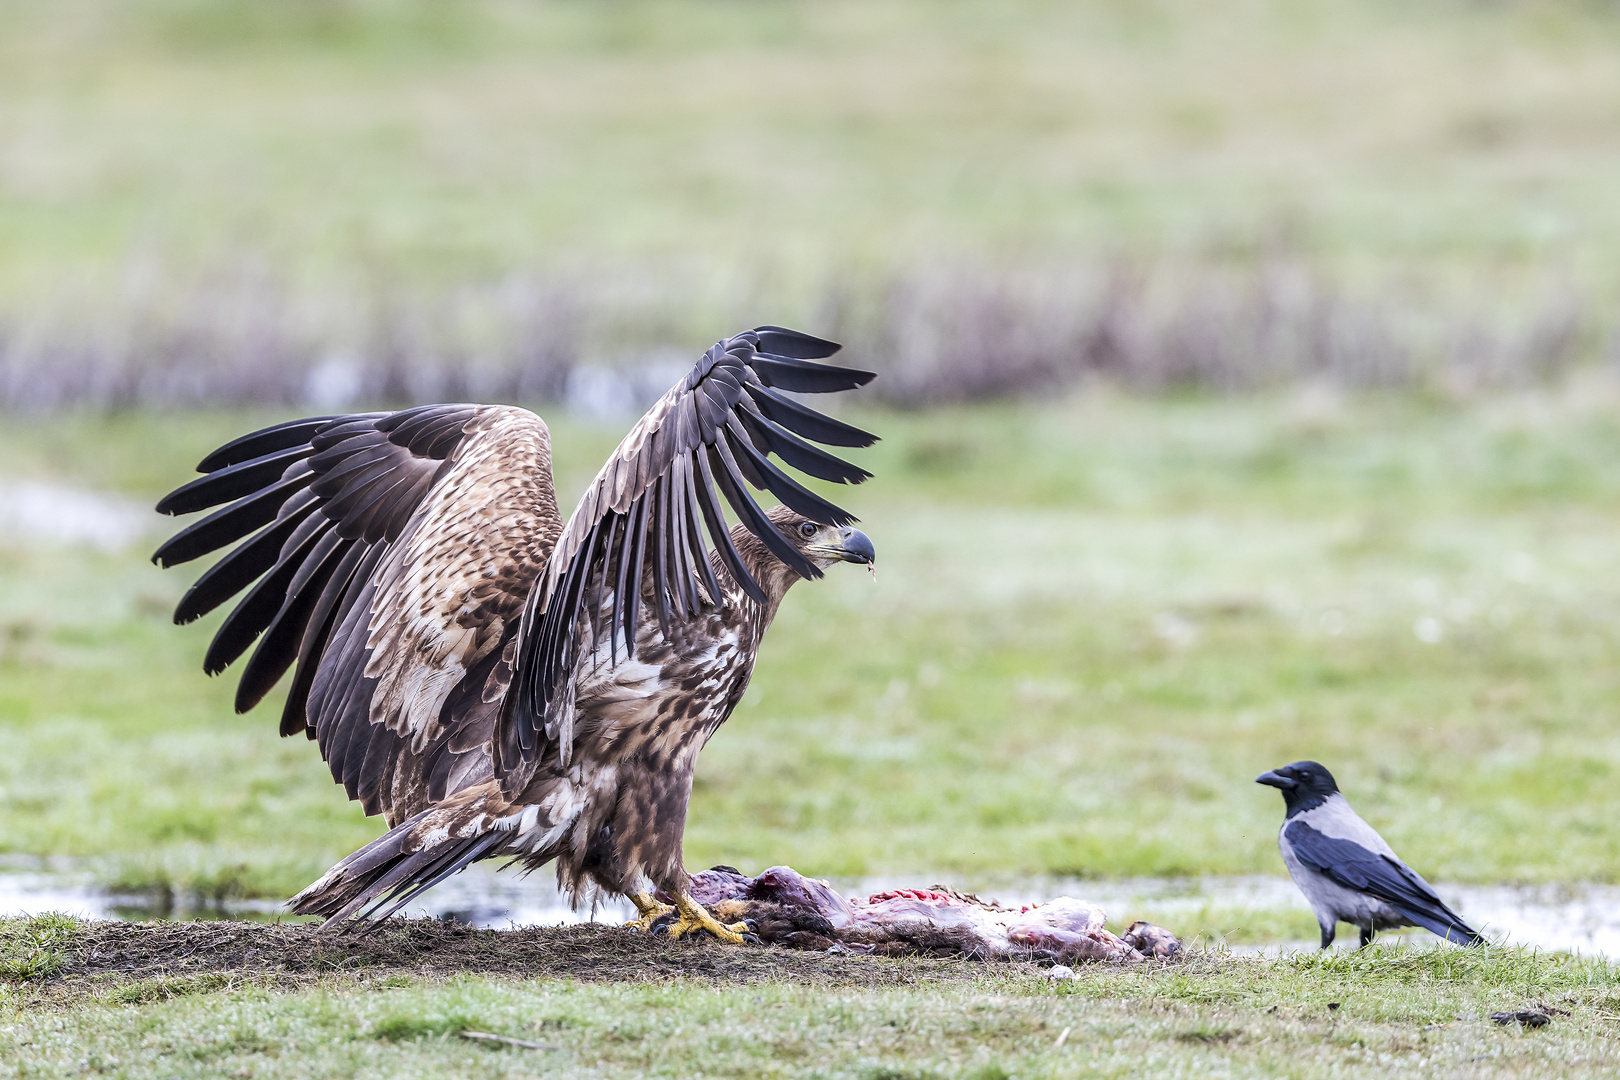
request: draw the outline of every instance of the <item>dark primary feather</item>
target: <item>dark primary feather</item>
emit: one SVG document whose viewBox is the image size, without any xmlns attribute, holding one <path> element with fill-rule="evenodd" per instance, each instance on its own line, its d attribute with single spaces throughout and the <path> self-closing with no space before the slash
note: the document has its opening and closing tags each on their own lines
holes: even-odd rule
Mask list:
<svg viewBox="0 0 1620 1080">
<path fill-rule="evenodd" d="M 821 451 L 762 415 L 751 402 L 744 402 L 741 413 L 742 421 L 754 437 L 755 445 L 761 449 L 774 453 L 789 465 L 817 478 L 840 483 L 861 483 L 872 475 L 865 470 L 833 455 Z"/>
<path fill-rule="evenodd" d="M 348 555 L 349 547 L 332 529 L 324 529 L 298 565 L 292 579 L 287 585 L 281 605 L 271 620 L 241 675 L 235 706 L 237 713 L 245 713 L 258 704 L 282 677 L 295 660 L 313 611 L 333 573 Z"/>
<path fill-rule="evenodd" d="M 789 430 L 805 438 L 830 445 L 854 447 L 871 446 L 877 440 L 874 435 L 816 412 L 758 383 L 750 383 L 745 389 L 762 414 Z"/>
<path fill-rule="evenodd" d="M 237 659 L 270 624 L 287 597 L 288 586 L 297 574 L 304 560 L 329 530 L 330 525 L 311 518 L 318 524 L 314 531 L 296 530 L 284 546 L 282 555 L 229 614 L 219 628 L 205 657 L 204 668 L 208 674 L 217 674 Z"/>
<path fill-rule="evenodd" d="M 185 485 L 171 493 L 157 504 L 157 512 L 168 515 L 192 513 L 252 494 L 281 477 L 288 466 L 307 455 L 307 450 L 300 445 L 287 449 L 282 449 L 221 468 Z"/>
<path fill-rule="evenodd" d="M 302 446 L 318 430 L 338 417 L 330 416 L 319 416 L 291 421 L 258 430 L 225 444 L 206 457 L 196 468 L 199 473 L 212 473 L 229 466 L 284 449 Z"/>
<path fill-rule="evenodd" d="M 305 632 L 295 661 L 297 666 L 284 706 L 279 731 L 284 738 L 305 731 L 311 739 L 315 738 L 314 726 L 309 723 L 307 703 L 317 670 L 317 659 L 324 654 L 333 628 L 343 612 L 341 601 L 349 593 L 357 569 L 374 550 L 364 545 L 348 545 L 341 558 L 320 594 L 305 624 Z"/>
<path fill-rule="evenodd" d="M 817 393 L 854 389 L 871 381 L 872 373 L 850 369 L 830 368 L 826 365 L 762 353 L 751 365 L 763 384 L 792 392 Z"/>
<path fill-rule="evenodd" d="M 566 763 L 570 718 L 557 710 L 587 635 L 593 649 L 603 628 L 596 625 L 597 597 L 611 591 L 615 604 L 609 623 L 610 655 L 634 655 L 634 631 L 643 601 L 662 626 L 722 603 L 722 591 L 703 540 L 706 533 L 721 563 L 744 594 L 760 603 L 765 596 L 733 545 L 723 503 L 783 562 L 806 579 L 822 575 L 769 520 L 749 489 L 763 490 L 813 521 L 843 525 L 855 518 L 804 486 L 768 459 L 770 454 L 813 477 L 858 484 L 870 474 L 806 441 L 847 446 L 871 446 L 876 436 L 802 405 L 780 392 L 824 393 L 849 389 L 869 383 L 874 373 L 813 362 L 837 352 L 839 345 L 779 327 L 765 326 L 719 342 L 635 426 L 585 494 L 552 554 L 545 576 L 526 607 L 514 688 L 502 709 L 497 770 L 513 776 L 551 744 Z M 650 576 L 653 596 L 643 597 L 644 575 Z"/>
<path fill-rule="evenodd" d="M 773 325 L 763 325 L 753 330 L 759 350 L 764 353 L 800 359 L 821 359 L 832 356 L 842 349 L 840 344 L 793 330 Z M 871 380 L 874 374 L 853 369 L 845 369 L 856 375 L 864 376 L 862 384 Z"/>
<path fill-rule="evenodd" d="M 830 524 L 843 525 L 853 523 L 856 519 L 850 514 L 806 488 L 784 472 L 768 459 L 767 455 L 756 448 L 737 417 L 733 415 L 728 420 L 728 426 L 737 438 L 716 446 L 723 453 L 735 449 L 738 464 L 747 463 L 749 467 L 748 480 L 757 487 L 771 490 L 788 507 L 813 520 Z"/>
<path fill-rule="evenodd" d="M 1284 834 L 1302 864 L 1322 874 L 1343 887 L 1369 894 L 1399 911 L 1411 922 L 1443 937 L 1473 944 L 1483 939 L 1444 904 L 1426 881 L 1402 863 L 1351 841 L 1327 836 L 1302 821 L 1294 821 L 1285 827 Z"/>
<path fill-rule="evenodd" d="M 178 604 L 174 616 L 175 623 L 184 625 L 202 616 L 248 586 L 277 560 L 283 544 L 303 520 L 303 516 L 295 513 L 281 517 L 238 547 L 231 557 L 219 560 L 194 583 Z"/>
<path fill-rule="evenodd" d="M 205 670 L 216 675 L 259 641 L 239 684 L 236 709 L 245 713 L 262 699 L 296 661 L 301 667 L 282 722 L 285 735 L 291 719 L 306 720 L 305 700 L 339 612 L 345 613 L 370 573 L 355 575 L 356 566 L 376 567 L 376 555 L 399 536 L 454 449 L 478 405 L 424 406 L 399 412 L 317 417 L 276 425 L 238 438 L 210 454 L 198 467 L 207 475 L 176 490 L 157 505 L 161 513 L 188 513 L 227 502 L 231 504 L 180 531 L 158 549 L 153 560 L 167 567 L 237 544 L 198 579 L 176 607 L 176 622 L 191 622 L 246 589 L 246 593 L 220 626 L 205 658 Z"/>
<path fill-rule="evenodd" d="M 165 542 L 153 555 L 153 562 L 166 568 L 192 560 L 235 542 L 274 520 L 283 511 L 288 500 L 310 485 L 314 475 L 304 460 L 298 460 L 289 466 L 279 479 L 262 490 L 239 499 L 228 506 L 185 528 Z"/>
<path fill-rule="evenodd" d="M 763 591 L 748 573 L 731 537 L 728 523 L 715 489 L 716 473 L 711 464 L 713 455 L 709 447 L 700 447 L 692 455 L 697 467 L 693 477 L 698 504 L 704 525 L 718 554 L 733 578 L 751 599 L 762 603 L 764 596 Z M 718 605 L 720 597 L 716 594 L 710 598 Z"/>
</svg>

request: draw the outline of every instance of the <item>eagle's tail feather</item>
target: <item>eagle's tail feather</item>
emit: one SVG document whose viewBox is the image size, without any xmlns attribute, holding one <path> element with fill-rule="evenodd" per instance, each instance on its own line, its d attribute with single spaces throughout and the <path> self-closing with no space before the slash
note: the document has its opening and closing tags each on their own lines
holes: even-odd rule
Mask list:
<svg viewBox="0 0 1620 1080">
<path fill-rule="evenodd" d="M 367 927 L 389 917 L 418 895 L 474 862 L 489 855 L 513 836 L 509 830 L 490 827 L 489 817 L 475 813 L 476 827 L 459 830 L 445 820 L 448 816 L 465 819 L 467 806 L 430 808 L 405 821 L 335 865 L 324 876 L 288 901 L 294 914 L 326 916 L 323 930 L 353 920 L 350 927 Z"/>
</svg>

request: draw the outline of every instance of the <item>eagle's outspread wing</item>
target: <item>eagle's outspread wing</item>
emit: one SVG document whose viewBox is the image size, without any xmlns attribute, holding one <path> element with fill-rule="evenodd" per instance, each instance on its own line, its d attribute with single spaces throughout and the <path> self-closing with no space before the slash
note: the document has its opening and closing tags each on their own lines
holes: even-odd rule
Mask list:
<svg viewBox="0 0 1620 1080">
<path fill-rule="evenodd" d="M 203 477 L 168 496 L 158 509 L 171 514 L 223 507 L 180 532 L 155 555 L 166 566 L 232 547 L 185 595 L 175 617 L 187 623 L 246 590 L 210 645 L 205 667 L 216 674 L 259 642 L 243 671 L 236 706 L 249 710 L 296 664 L 281 728 L 316 738 L 333 774 L 370 813 L 385 812 L 392 828 L 295 898 L 295 910 L 342 920 L 377 903 L 397 905 L 473 860 L 500 854 L 519 855 L 531 869 L 557 859 L 567 879 L 633 895 L 644 914 L 658 905 L 639 888 L 647 879 L 676 894 L 682 929 L 743 941 L 687 897 L 679 846 L 696 753 L 743 693 L 760 639 L 787 587 L 837 562 L 872 562 L 874 550 L 846 513 L 789 476 L 772 458 L 826 481 L 858 483 L 869 474 L 814 445 L 870 446 L 875 436 L 803 406 L 792 395 L 854 389 L 873 374 L 821 363 L 838 345 L 777 327 L 761 327 L 720 342 L 634 426 L 563 526 L 553 492 L 548 431 L 535 414 L 505 406 L 451 405 L 294 421 L 239 438 L 202 462 Z M 784 505 L 764 511 L 749 490 L 769 491 Z"/>
<path fill-rule="evenodd" d="M 632 656 L 644 603 L 665 630 L 725 601 L 703 537 L 712 541 L 720 563 L 746 596 L 763 603 L 764 593 L 745 567 L 732 540 L 716 488 L 744 525 L 782 562 L 806 579 L 822 573 L 779 533 L 747 489 L 768 490 L 792 510 L 823 524 L 847 524 L 855 518 L 798 483 L 770 460 L 770 454 L 813 477 L 858 484 L 870 474 L 806 441 L 853 447 L 871 446 L 876 436 L 805 407 L 787 394 L 848 390 L 869 383 L 874 373 L 814 362 L 838 351 L 839 345 L 778 327 L 763 326 L 719 342 L 636 423 L 591 484 L 564 529 L 524 615 L 514 691 L 503 707 L 496 747 L 497 772 L 515 789 L 552 746 L 564 764 L 569 759 L 574 708 L 572 688 L 583 637 L 607 638 L 611 658 L 622 641 L 627 657 Z M 614 598 L 604 626 L 598 600 L 606 593 Z M 643 595 L 643 577 L 650 568 L 651 596 Z"/>
<path fill-rule="evenodd" d="M 304 731 L 317 742 L 335 777 L 371 813 L 383 811 L 392 823 L 466 784 L 490 777 L 489 740 L 513 670 L 518 618 L 561 528 L 552 482 L 548 433 L 539 416 L 505 406 L 435 405 L 394 412 L 311 418 L 261 430 L 220 448 L 198 465 L 204 476 L 165 497 L 158 511 L 178 515 L 230 503 L 180 532 L 159 549 L 153 560 L 167 567 L 237 544 L 199 579 L 176 608 L 176 622 L 191 622 L 254 583 L 220 627 L 204 661 L 210 675 L 221 671 L 259 640 L 238 684 L 237 711 L 248 711 L 297 663 L 280 726 L 284 735 Z"/>
</svg>

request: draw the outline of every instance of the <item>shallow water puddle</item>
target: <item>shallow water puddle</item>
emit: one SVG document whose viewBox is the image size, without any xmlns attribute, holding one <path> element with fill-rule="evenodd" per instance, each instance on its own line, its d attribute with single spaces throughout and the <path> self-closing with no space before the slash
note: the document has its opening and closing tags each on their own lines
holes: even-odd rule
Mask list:
<svg viewBox="0 0 1620 1080">
<path fill-rule="evenodd" d="M 120 895 L 96 888 L 90 875 L 40 871 L 0 871 L 0 916 L 59 912 L 86 917 L 140 921 L 160 919 L 274 919 L 284 914 L 283 904 L 272 900 L 231 900 L 201 904 L 163 904 L 151 895 Z M 525 877 L 475 865 L 436 887 L 400 912 L 408 916 L 443 918 L 489 928 L 536 925 L 568 925 L 591 920 L 592 910 L 574 911 L 548 874 Z M 635 915 L 631 904 L 614 899 L 597 904 L 593 915 L 598 922 L 621 923 Z"/>
<path fill-rule="evenodd" d="M 1442 886 L 1442 897 L 1491 940 L 1620 959 L 1620 885 L 1539 886 Z M 1011 905 L 1068 895 L 1102 905 L 1112 922 L 1125 923 L 1147 909 L 1175 930 L 1178 912 L 1191 919 L 1206 908 L 1246 911 L 1306 910 L 1303 900 L 1288 879 L 1253 876 L 1224 878 L 1091 880 L 1033 879 L 979 891 Z M 545 871 L 527 878 L 476 865 L 430 891 L 404 910 L 410 916 L 445 918 L 489 928 L 535 925 L 566 925 L 589 920 L 621 924 L 634 914 L 629 904 L 614 899 L 601 903 L 593 910 L 574 911 Z M 118 896 L 96 888 L 89 875 L 40 870 L 0 871 L 0 916 L 58 911 L 88 917 L 133 920 L 206 918 L 275 919 L 283 909 L 274 900 L 230 901 L 197 907 L 156 905 L 150 896 Z M 865 895 L 891 888 L 933 884 L 926 874 L 904 878 L 874 878 L 833 882 L 846 895 Z M 1276 953 L 1315 948 L 1314 940 L 1232 948 L 1234 952 Z M 1338 948 L 1354 948 L 1355 932 L 1342 927 Z M 1426 934 L 1412 936 L 1413 943 L 1428 942 Z"/>
<path fill-rule="evenodd" d="M 26 543 L 81 543 L 106 552 L 118 552 L 151 533 L 161 520 L 150 508 L 122 495 L 80 490 L 55 484 L 32 482 L 0 485 L 0 539 Z"/>
<path fill-rule="evenodd" d="M 1528 886 L 1439 885 L 1441 898 L 1491 941 L 1620 959 L 1620 886 L 1579 884 Z M 1192 879 L 1131 879 L 1115 881 L 1078 881 L 1046 885 L 1047 890 L 1061 884 L 1103 907 L 1113 917 L 1149 907 L 1174 930 L 1176 913 L 1194 915 L 1206 908 L 1264 911 L 1291 910 L 1308 913 L 1308 905 L 1288 878 L 1258 876 Z M 1232 946 L 1232 951 L 1272 953 L 1317 948 L 1316 939 L 1262 946 Z M 1341 925 L 1335 948 L 1352 950 L 1356 945 L 1356 932 Z M 1434 939 L 1417 931 L 1408 940 L 1421 945 Z"/>
</svg>

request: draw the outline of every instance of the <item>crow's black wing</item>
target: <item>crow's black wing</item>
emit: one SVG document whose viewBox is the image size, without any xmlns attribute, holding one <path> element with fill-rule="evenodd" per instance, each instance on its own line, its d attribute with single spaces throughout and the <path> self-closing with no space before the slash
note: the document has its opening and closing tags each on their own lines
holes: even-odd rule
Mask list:
<svg viewBox="0 0 1620 1080">
<path fill-rule="evenodd" d="M 1284 835 L 1302 864 L 1322 874 L 1343 887 L 1369 894 L 1400 912 L 1411 922 L 1449 940 L 1471 945 L 1482 941 L 1482 937 L 1445 905 L 1427 882 L 1398 859 L 1368 849 L 1353 841 L 1327 836 L 1302 821 L 1295 821 L 1285 826 Z"/>
</svg>

